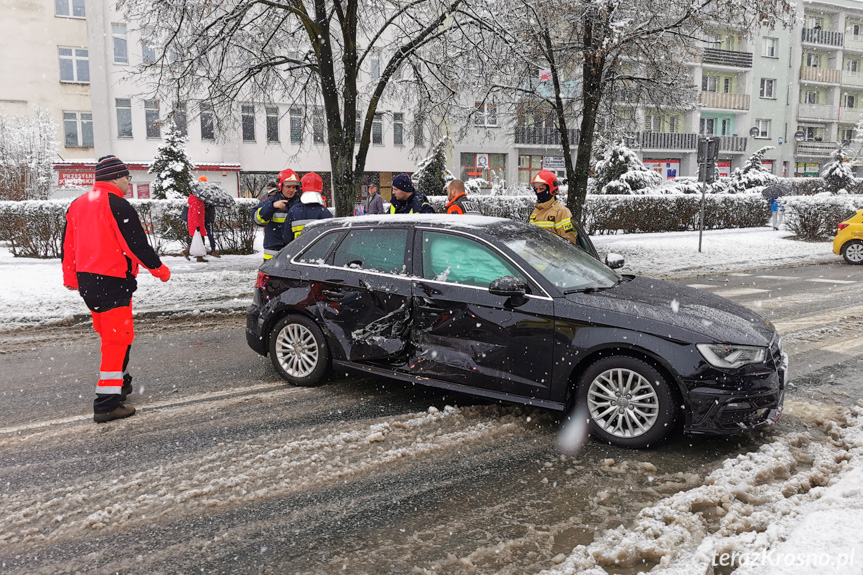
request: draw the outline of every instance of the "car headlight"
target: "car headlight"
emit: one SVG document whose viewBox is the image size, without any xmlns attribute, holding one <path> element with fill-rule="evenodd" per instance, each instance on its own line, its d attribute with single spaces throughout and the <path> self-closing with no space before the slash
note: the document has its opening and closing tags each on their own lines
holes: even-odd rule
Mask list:
<svg viewBox="0 0 863 575">
<path fill-rule="evenodd" d="M 730 369 L 735 369 L 750 364 L 761 363 L 766 359 L 767 349 L 763 347 L 735 345 L 713 344 L 696 344 L 697 348 L 704 358 L 708 362 L 715 367 Z"/>
</svg>

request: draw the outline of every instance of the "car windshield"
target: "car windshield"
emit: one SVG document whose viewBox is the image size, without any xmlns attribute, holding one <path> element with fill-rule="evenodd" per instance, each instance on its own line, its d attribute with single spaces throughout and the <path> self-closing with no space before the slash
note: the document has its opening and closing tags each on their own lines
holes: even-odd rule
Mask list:
<svg viewBox="0 0 863 575">
<path fill-rule="evenodd" d="M 539 274 L 565 293 L 609 288 L 617 284 L 621 279 L 619 275 L 586 253 L 576 245 L 544 230 L 536 229 L 528 229 L 512 237 L 501 237 L 502 243 L 522 258 Z"/>
</svg>

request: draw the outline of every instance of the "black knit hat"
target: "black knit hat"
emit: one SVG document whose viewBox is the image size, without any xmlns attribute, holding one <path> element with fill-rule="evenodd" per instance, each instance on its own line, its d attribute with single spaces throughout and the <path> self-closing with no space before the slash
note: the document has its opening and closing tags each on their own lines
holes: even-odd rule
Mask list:
<svg viewBox="0 0 863 575">
<path fill-rule="evenodd" d="M 392 182 L 392 186 L 401 190 L 408 193 L 412 194 L 416 191 L 409 175 L 404 173 L 398 175 L 394 178 Z"/>
<path fill-rule="evenodd" d="M 119 159 L 112 155 L 100 157 L 95 169 L 95 181 L 109 181 L 120 178 L 125 176 L 129 176 L 129 171 L 126 165 Z"/>
</svg>

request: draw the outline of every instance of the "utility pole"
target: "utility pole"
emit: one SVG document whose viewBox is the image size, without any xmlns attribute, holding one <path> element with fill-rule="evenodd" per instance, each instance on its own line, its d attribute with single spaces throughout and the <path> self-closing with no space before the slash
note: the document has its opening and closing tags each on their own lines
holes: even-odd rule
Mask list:
<svg viewBox="0 0 863 575">
<path fill-rule="evenodd" d="M 705 208 L 707 183 L 711 182 L 715 179 L 719 148 L 719 138 L 715 137 L 701 137 L 698 141 L 698 151 L 697 160 L 699 164 L 698 181 L 702 182 L 702 195 L 699 220 L 699 243 L 698 248 L 699 254 L 702 250 L 702 238 L 704 226 L 704 214 Z"/>
</svg>

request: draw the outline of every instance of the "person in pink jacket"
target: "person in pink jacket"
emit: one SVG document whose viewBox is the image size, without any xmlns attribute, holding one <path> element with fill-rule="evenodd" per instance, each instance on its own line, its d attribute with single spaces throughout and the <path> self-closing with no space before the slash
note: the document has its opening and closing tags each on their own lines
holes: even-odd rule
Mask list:
<svg viewBox="0 0 863 575">
<path fill-rule="evenodd" d="M 191 238 L 194 236 L 196 230 L 200 232 L 202 239 L 206 237 L 205 214 L 205 205 L 203 201 L 191 193 L 188 197 L 188 232 Z M 197 256 L 197 262 L 208 262 L 208 260 L 202 256 Z M 184 256 L 189 260 L 189 247 L 183 251 Z"/>
</svg>

